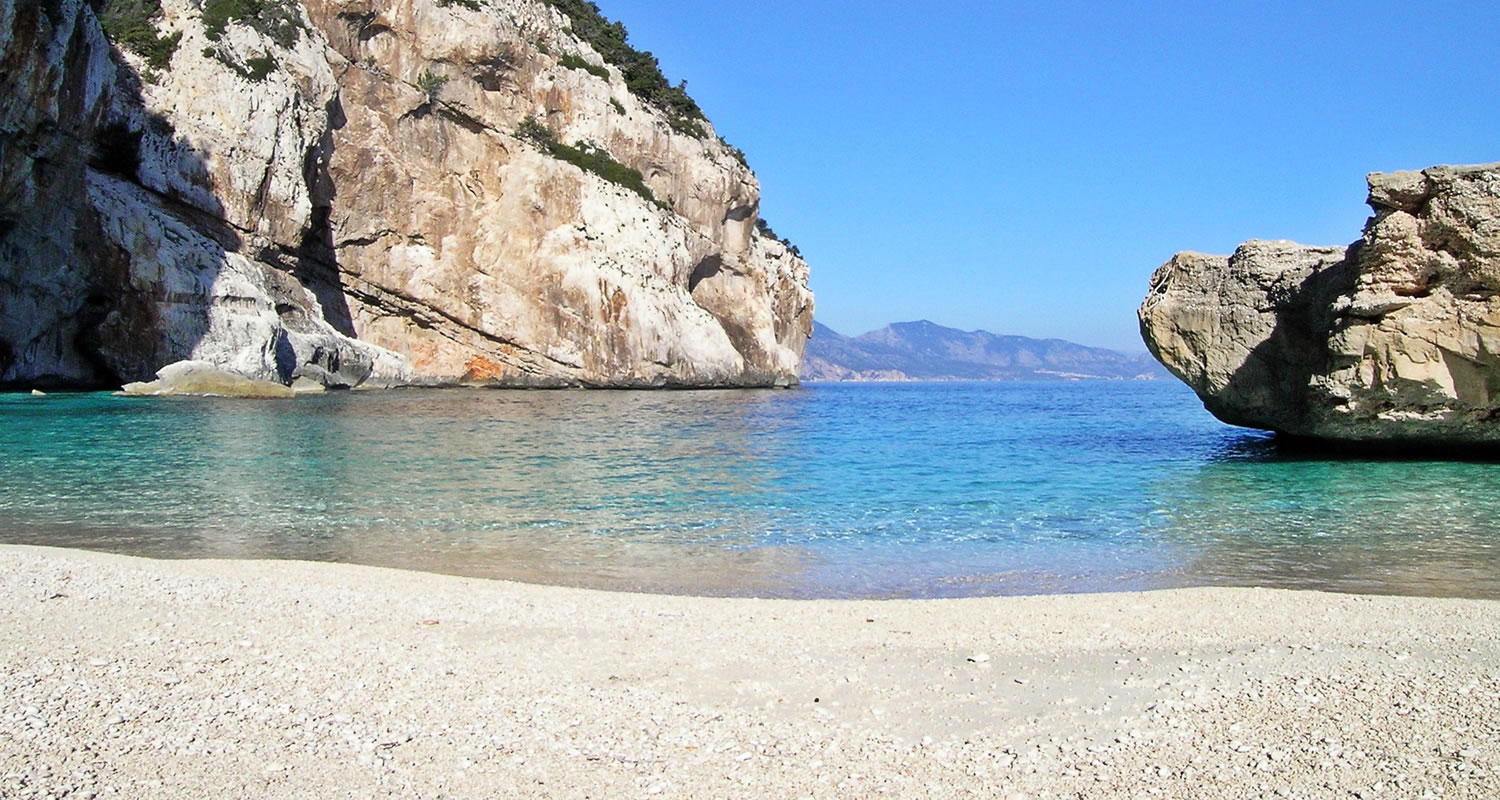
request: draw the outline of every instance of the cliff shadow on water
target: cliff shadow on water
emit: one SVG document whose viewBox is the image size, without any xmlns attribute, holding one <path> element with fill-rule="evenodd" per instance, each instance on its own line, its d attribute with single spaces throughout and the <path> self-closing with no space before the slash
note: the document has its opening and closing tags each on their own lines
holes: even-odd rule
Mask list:
<svg viewBox="0 0 1500 800">
<path fill-rule="evenodd" d="M 1495 598 L 1500 591 L 1499 553 L 1493 521 L 1500 476 L 1482 455 L 1469 460 L 1446 453 L 1382 455 L 1370 450 L 1337 449 L 1277 435 L 1246 432 L 1228 437 L 1202 461 L 1182 472 L 1148 482 L 1147 495 L 1154 512 L 1149 530 L 1182 559 L 1182 571 L 1209 585 L 1259 586 L 1364 593 Z"/>
</svg>

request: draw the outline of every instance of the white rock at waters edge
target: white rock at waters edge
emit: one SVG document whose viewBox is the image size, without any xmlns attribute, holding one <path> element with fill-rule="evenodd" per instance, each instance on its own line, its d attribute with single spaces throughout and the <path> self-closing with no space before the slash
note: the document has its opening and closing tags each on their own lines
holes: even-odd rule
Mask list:
<svg viewBox="0 0 1500 800">
<path fill-rule="evenodd" d="M 307 394 L 316 394 L 325 393 L 328 389 L 320 382 L 304 377 L 298 377 L 292 383 L 290 387 L 293 392 L 298 395 Z"/>
<path fill-rule="evenodd" d="M 184 395 L 252 398 L 291 398 L 297 393 L 291 388 L 281 384 L 254 379 L 220 369 L 212 364 L 199 361 L 181 361 L 164 367 L 157 372 L 157 381 L 126 383 L 119 394 L 137 396 L 161 396 Z"/>
</svg>

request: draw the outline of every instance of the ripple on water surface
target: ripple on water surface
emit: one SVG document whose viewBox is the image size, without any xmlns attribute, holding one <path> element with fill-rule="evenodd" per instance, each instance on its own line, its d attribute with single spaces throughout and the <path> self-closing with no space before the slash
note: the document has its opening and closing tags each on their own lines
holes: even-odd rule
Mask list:
<svg viewBox="0 0 1500 800">
<path fill-rule="evenodd" d="M 1185 388 L 1170 382 L 815 385 L 792 391 L 636 392 L 405 391 L 344 393 L 262 402 L 193 398 L 137 399 L 104 394 L 0 397 L 0 541 L 95 548 L 150 556 L 327 560 L 610 588 L 798 597 L 937 596 L 1135 589 L 1190 585 L 1255 585 L 1368 592 L 1500 597 L 1500 471 L 1490 464 L 1317 458 L 1282 454 L 1266 436 L 1217 424 Z"/>
</svg>

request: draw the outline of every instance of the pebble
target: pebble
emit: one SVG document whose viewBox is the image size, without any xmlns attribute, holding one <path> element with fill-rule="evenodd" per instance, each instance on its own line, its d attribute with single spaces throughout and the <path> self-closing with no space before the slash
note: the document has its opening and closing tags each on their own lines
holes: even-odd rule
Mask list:
<svg viewBox="0 0 1500 800">
<path fill-rule="evenodd" d="M 1012 614 L 968 617 L 945 628 L 941 602 L 922 612 L 939 622 L 925 630 L 893 603 L 887 622 L 913 632 L 910 645 L 874 638 L 857 615 L 810 642 L 760 627 L 766 609 L 797 620 L 801 606 L 717 601 L 739 614 L 719 617 L 714 604 L 419 576 L 297 565 L 210 567 L 127 561 L 68 562 L 75 609 L 40 605 L 59 583 L 46 558 L 0 548 L 0 596 L 20 598 L 0 609 L 0 729 L 15 732 L 9 748 L 0 737 L 0 797 L 266 796 L 270 783 L 292 774 L 309 794 L 333 796 L 626 796 L 906 796 L 1095 797 L 1324 797 L 1359 789 L 1373 797 L 1463 796 L 1500 797 L 1500 781 L 1488 768 L 1499 701 L 1493 652 L 1468 660 L 1431 656 L 1403 631 L 1470 630 L 1445 648 L 1452 654 L 1493 629 L 1494 605 L 1382 600 L 1376 645 L 1353 640 L 1361 625 L 1343 613 L 1323 624 L 1319 612 L 1351 601 L 1312 594 L 1255 593 L 1251 620 L 1269 620 L 1262 658 L 1224 655 L 1253 641 L 1207 610 L 1237 593 L 1203 590 L 1172 623 L 1149 627 L 1093 609 L 1090 598 L 1047 599 L 1045 616 L 1063 629 L 1058 639 L 1028 639 Z M 976 629 L 1034 672 L 1009 678 L 1032 691 L 997 691 L 1003 677 L 951 664 Z M 1177 672 L 1178 662 L 1132 668 L 1131 688 L 1119 689 L 1120 672 L 1140 652 L 1167 653 L 1196 640 L 1193 671 Z M 1114 621 L 1110 635 L 1140 647 L 1103 645 L 1071 618 Z M 1368 666 L 1389 639 L 1392 652 L 1419 654 L 1385 672 Z M 673 611 L 666 622 L 635 628 L 638 609 Z M 769 698 L 821 698 L 811 715 Z M 424 619 L 485 620 L 485 626 L 411 624 Z M 1331 643 L 1315 661 L 1299 638 Z M 1367 757 L 1354 755 L 1372 730 L 1382 735 Z M 118 612 L 99 598 L 137 597 Z M 450 595 L 408 587 L 463 587 Z M 667 641 L 693 640 L 687 652 Z"/>
</svg>

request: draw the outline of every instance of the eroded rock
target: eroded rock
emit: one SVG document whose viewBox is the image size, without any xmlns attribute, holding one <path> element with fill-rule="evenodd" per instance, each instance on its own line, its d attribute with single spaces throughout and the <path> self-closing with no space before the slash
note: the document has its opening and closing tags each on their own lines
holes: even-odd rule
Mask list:
<svg viewBox="0 0 1500 800">
<path fill-rule="evenodd" d="M 1369 175 L 1369 203 L 1374 211 L 1361 240 L 1346 248 L 1310 247 L 1287 242 L 1249 241 L 1229 257 L 1181 253 L 1156 270 L 1139 313 L 1143 337 L 1152 354 L 1196 391 L 1213 414 L 1229 423 L 1329 441 L 1386 445 L 1500 445 L 1500 176 L 1500 164 Z"/>
<path fill-rule="evenodd" d="M 788 384 L 795 382 L 813 311 L 806 263 L 782 244 L 756 232 L 760 191 L 754 175 L 705 124 L 703 136 L 676 130 L 663 112 L 633 95 L 619 73 L 576 36 L 566 16 L 535 0 L 502 0 L 475 8 L 437 1 L 292 0 L 292 37 L 234 19 L 215 39 L 194 0 L 163 0 L 157 30 L 181 37 L 166 69 L 154 69 L 128 48 L 112 51 L 87 3 L 77 0 L 0 0 L 0 384 L 109 384 L 146 378 L 164 364 L 192 358 L 277 384 L 305 377 L 330 387 L 450 384 L 653 386 Z M 564 143 L 587 143 L 640 173 L 657 202 L 553 156 L 515 131 L 528 117 L 541 121 Z M 583 60 L 596 70 L 564 67 L 564 56 Z"/>
</svg>

